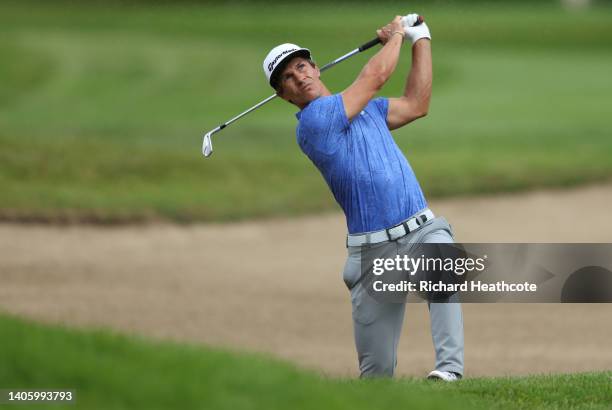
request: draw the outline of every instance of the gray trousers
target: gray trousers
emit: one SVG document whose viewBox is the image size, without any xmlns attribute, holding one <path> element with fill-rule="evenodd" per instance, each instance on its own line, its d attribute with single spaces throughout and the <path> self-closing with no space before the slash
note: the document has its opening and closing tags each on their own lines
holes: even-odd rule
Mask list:
<svg viewBox="0 0 612 410">
<path fill-rule="evenodd" d="M 348 256 L 342 277 L 351 291 L 352 312 L 355 340 L 361 377 L 393 376 L 397 361 L 397 349 L 403 323 L 406 303 L 380 303 L 370 296 L 364 287 L 358 282 L 361 271 L 360 265 L 361 247 L 348 247 Z M 464 348 L 463 319 L 460 303 L 453 303 L 453 295 L 448 303 L 429 303 L 431 330 L 436 359 L 435 370 L 454 372 L 463 375 L 463 352 Z M 442 216 L 426 222 L 420 229 L 399 239 L 399 243 L 408 245 L 412 243 L 454 243 L 451 227 Z"/>
</svg>

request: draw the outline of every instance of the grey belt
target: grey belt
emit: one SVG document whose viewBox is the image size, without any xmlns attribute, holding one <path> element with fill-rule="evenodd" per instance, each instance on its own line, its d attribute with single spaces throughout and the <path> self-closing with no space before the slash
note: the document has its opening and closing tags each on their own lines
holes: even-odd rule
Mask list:
<svg viewBox="0 0 612 410">
<path fill-rule="evenodd" d="M 427 208 L 399 224 L 390 228 L 363 234 L 347 235 L 347 247 L 352 246 L 359 246 L 367 244 L 374 244 L 386 241 L 394 241 L 408 234 L 417 230 L 427 221 L 435 218 L 433 212 Z"/>
</svg>

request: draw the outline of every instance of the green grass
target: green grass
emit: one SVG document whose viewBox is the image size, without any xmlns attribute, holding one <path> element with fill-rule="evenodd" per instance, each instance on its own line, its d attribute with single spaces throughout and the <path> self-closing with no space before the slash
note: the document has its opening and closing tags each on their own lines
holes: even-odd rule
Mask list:
<svg viewBox="0 0 612 410">
<path fill-rule="evenodd" d="M 271 94 L 261 71 L 261 60 L 272 45 L 289 40 L 310 47 L 320 64 L 331 60 L 372 37 L 373 29 L 404 9 L 399 3 L 378 5 L 278 5 L 266 8 L 259 3 L 161 5 L 141 3 L 129 6 L 54 2 L 2 2 L 0 13 L 0 218 L 64 219 L 110 221 L 164 217 L 179 221 L 231 219 L 324 211 L 336 207 L 324 181 L 295 144 L 295 108 L 277 100 L 214 136 L 216 154 L 208 161 L 200 155 L 201 134 Z M 394 133 L 411 162 L 427 195 L 441 196 L 508 191 L 609 180 L 612 173 L 612 120 L 609 111 L 612 23 L 611 8 L 596 8 L 572 12 L 554 5 L 433 5 L 423 2 L 411 5 L 425 15 L 434 37 L 434 88 L 430 116 Z M 371 55 L 370 51 L 325 73 L 325 80 L 334 92 L 346 88 Z M 401 92 L 410 57 L 406 49 L 396 73 L 381 94 L 391 96 Z"/>
<path fill-rule="evenodd" d="M 433 383 L 421 379 L 357 380 L 325 378 L 264 355 L 238 353 L 196 346 L 165 342 L 153 342 L 100 330 L 94 331 L 75 330 L 38 324 L 2 315 L 0 319 L 0 387 L 10 389 L 76 389 L 77 405 L 64 408 L 109 409 L 143 408 L 150 409 L 297 409 L 357 409 L 403 408 L 430 409 L 448 408 L 459 409 L 497 408 L 530 409 L 554 409 L 569 408 L 602 409 L 609 408 L 612 401 L 610 386 L 612 372 L 506 378 L 467 379 L 454 384 Z M 62 408 L 37 404 L 19 408 Z"/>
</svg>

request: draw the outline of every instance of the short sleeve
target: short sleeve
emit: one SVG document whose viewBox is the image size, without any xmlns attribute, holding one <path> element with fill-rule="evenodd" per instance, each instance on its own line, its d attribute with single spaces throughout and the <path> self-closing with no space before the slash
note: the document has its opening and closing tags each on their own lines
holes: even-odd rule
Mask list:
<svg viewBox="0 0 612 410">
<path fill-rule="evenodd" d="M 370 102 L 372 102 L 379 112 L 383 120 L 386 122 L 386 117 L 387 119 L 389 101 L 388 98 L 383 97 L 379 97 L 379 98 L 374 99 Z"/>
<path fill-rule="evenodd" d="M 333 155 L 344 141 L 349 126 L 349 122 L 346 115 L 341 95 L 337 94 L 330 96 L 321 97 L 313 101 L 302 111 L 297 131 L 298 143 L 305 153 L 310 156 L 314 153 L 329 155 Z"/>
</svg>

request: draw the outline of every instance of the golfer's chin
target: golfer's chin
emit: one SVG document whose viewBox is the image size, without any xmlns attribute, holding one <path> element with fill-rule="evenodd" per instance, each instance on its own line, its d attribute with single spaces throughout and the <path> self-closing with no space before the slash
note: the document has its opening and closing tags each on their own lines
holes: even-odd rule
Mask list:
<svg viewBox="0 0 612 410">
<path fill-rule="evenodd" d="M 300 100 L 303 104 L 307 104 L 319 97 L 320 97 L 320 93 L 316 91 L 309 88 L 302 92 L 300 96 Z"/>
</svg>

